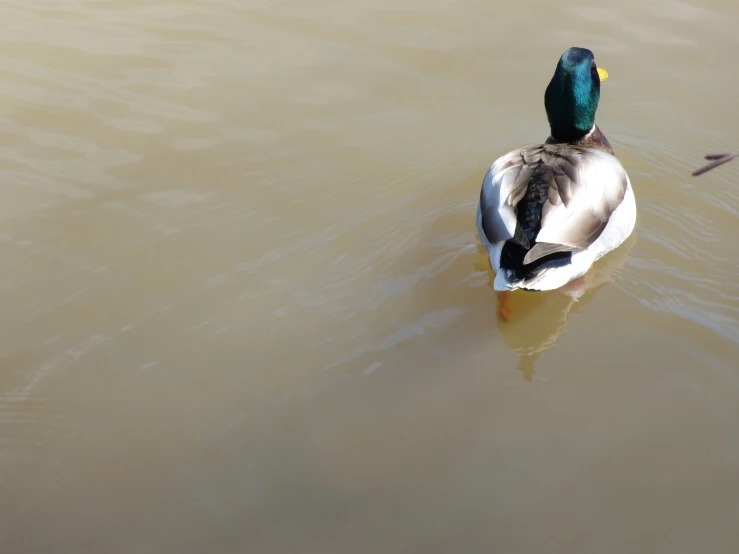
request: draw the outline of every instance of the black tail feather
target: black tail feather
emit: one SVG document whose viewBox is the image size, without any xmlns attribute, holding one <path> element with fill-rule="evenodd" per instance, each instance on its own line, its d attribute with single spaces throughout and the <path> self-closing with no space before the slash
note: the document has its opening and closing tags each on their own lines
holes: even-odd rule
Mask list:
<svg viewBox="0 0 739 554">
<path fill-rule="evenodd" d="M 537 259 L 529 264 L 524 264 L 523 261 L 529 249 L 508 240 L 504 245 L 501 253 L 500 264 L 501 268 L 512 271 L 512 277 L 516 280 L 527 280 L 533 278 L 541 269 L 553 267 L 562 267 L 567 265 L 571 262 L 572 252 L 556 252 Z"/>
</svg>

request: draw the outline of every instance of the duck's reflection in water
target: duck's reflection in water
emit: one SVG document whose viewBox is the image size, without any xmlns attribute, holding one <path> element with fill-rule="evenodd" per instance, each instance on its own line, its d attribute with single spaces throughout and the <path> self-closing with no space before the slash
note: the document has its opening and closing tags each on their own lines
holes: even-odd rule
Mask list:
<svg viewBox="0 0 739 554">
<path fill-rule="evenodd" d="M 574 313 L 582 312 L 603 285 L 613 280 L 617 271 L 623 267 L 636 241 L 635 233 L 617 249 L 603 257 L 587 274 L 559 290 L 543 292 L 516 291 L 508 295 L 506 315 L 507 321 L 497 318 L 497 326 L 506 344 L 519 355 L 518 369 L 522 372 L 524 380 L 533 381 L 535 363 L 544 351 L 553 346 L 566 329 L 568 316 L 574 309 Z M 491 289 L 494 276 L 491 271 L 489 282 Z"/>
</svg>

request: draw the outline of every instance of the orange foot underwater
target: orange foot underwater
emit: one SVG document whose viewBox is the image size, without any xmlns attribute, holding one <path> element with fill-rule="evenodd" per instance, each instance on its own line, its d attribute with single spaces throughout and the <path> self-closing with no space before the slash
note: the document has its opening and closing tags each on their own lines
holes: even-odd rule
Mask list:
<svg viewBox="0 0 739 554">
<path fill-rule="evenodd" d="M 497 314 L 498 320 L 503 323 L 507 323 L 509 320 L 511 315 L 510 298 L 510 291 L 496 291 L 497 301 L 498 301 Z"/>
</svg>

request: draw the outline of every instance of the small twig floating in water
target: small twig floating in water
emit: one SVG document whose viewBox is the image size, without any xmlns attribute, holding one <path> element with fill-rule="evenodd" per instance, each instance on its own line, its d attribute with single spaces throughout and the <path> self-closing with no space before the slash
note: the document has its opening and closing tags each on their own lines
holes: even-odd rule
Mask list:
<svg viewBox="0 0 739 554">
<path fill-rule="evenodd" d="M 726 154 L 710 154 L 705 156 L 705 160 L 712 160 L 710 163 L 696 170 L 691 174 L 694 176 L 698 176 L 735 158 L 739 157 L 739 153 L 728 153 Z"/>
</svg>

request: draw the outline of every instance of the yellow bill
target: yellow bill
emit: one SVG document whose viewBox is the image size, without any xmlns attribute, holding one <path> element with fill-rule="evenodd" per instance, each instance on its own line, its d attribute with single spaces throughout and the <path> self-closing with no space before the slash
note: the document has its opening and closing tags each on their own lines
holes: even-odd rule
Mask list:
<svg viewBox="0 0 739 554">
<path fill-rule="evenodd" d="M 599 75 L 600 79 L 601 82 L 606 80 L 608 77 L 608 72 L 604 69 L 600 67 L 597 67 L 597 71 Z"/>
</svg>

